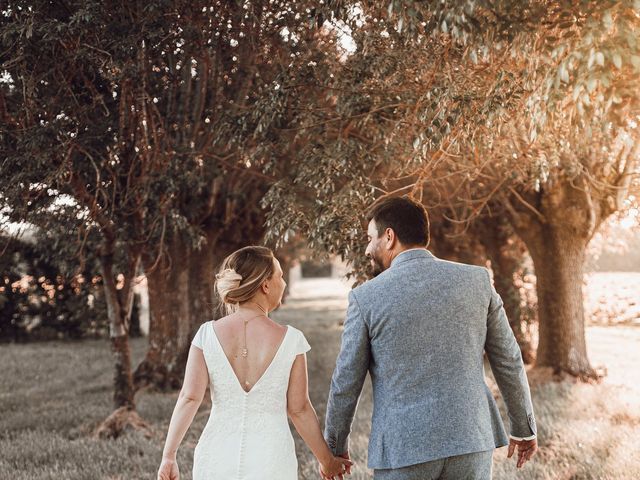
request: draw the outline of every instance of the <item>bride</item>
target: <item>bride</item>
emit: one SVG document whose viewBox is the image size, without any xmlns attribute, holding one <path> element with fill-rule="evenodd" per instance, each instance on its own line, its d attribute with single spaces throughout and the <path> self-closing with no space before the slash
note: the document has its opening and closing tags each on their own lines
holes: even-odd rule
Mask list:
<svg viewBox="0 0 640 480">
<path fill-rule="evenodd" d="M 226 258 L 216 278 L 217 293 L 226 306 L 228 315 L 216 321 L 208 321 L 202 324 L 193 339 L 188 358 L 183 385 L 171 418 L 157 480 L 176 480 L 180 479 L 176 456 L 177 450 L 205 395 L 206 387 L 210 387 L 212 403 L 211 413 L 194 451 L 193 480 L 233 479 L 241 480 L 296 480 L 298 467 L 293 438 L 287 420 L 287 416 L 319 462 L 323 478 L 340 478 L 351 469 L 351 461 L 332 455 L 322 435 L 315 411 L 309 399 L 306 354 L 310 347 L 302 332 L 291 326 L 282 326 L 269 318 L 268 313 L 280 305 L 286 285 L 279 262 L 267 247 L 249 246 L 236 251 Z"/>
</svg>

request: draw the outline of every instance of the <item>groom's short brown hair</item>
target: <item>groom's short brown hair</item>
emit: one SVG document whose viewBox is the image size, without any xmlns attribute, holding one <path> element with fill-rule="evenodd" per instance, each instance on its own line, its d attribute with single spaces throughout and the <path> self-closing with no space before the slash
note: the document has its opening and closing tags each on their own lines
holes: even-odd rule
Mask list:
<svg viewBox="0 0 640 480">
<path fill-rule="evenodd" d="M 423 205 L 407 197 L 391 197 L 375 202 L 369 209 L 367 215 L 367 222 L 374 220 L 380 236 L 388 228 L 392 228 L 398 239 L 403 245 L 408 246 L 413 245 L 428 246 L 430 239 L 429 226 L 430 228 L 428 213 Z"/>
</svg>

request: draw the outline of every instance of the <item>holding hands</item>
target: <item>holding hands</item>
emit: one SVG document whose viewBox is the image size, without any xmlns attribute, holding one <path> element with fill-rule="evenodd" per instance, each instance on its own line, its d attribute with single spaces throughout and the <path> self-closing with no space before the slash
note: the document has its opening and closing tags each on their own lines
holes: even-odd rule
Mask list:
<svg viewBox="0 0 640 480">
<path fill-rule="evenodd" d="M 344 475 L 350 475 L 353 462 L 350 460 L 348 452 L 340 456 L 332 456 L 328 461 L 319 463 L 319 470 L 321 477 L 325 480 L 332 480 L 336 479 L 343 480 Z"/>
</svg>

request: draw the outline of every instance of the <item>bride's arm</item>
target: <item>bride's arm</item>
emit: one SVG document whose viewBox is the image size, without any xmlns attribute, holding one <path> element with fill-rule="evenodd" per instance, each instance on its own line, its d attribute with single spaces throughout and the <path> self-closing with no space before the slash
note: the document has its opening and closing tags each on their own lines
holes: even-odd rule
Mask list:
<svg viewBox="0 0 640 480">
<path fill-rule="evenodd" d="M 298 354 L 291 369 L 287 395 L 287 409 L 289 417 L 300 435 L 322 466 L 324 471 L 330 476 L 335 475 L 342 471 L 342 465 L 350 466 L 351 462 L 345 459 L 334 457 L 323 436 L 315 410 L 312 405 L 308 393 L 308 379 L 306 354 Z"/>
<path fill-rule="evenodd" d="M 177 450 L 195 415 L 204 397 L 209 380 L 209 377 L 203 353 L 201 349 L 195 346 L 191 346 L 186 366 L 184 382 L 172 415 L 163 452 L 163 460 L 171 460 L 175 461 Z"/>
</svg>

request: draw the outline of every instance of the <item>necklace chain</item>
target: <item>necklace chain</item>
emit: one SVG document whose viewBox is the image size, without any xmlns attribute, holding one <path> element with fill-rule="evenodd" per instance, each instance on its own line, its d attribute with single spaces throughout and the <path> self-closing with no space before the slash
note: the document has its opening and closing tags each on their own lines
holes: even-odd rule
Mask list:
<svg viewBox="0 0 640 480">
<path fill-rule="evenodd" d="M 243 343 L 243 347 L 241 351 L 241 356 L 246 359 L 248 357 L 247 338 L 247 326 L 248 322 L 254 318 L 258 318 L 259 317 L 264 316 L 268 318 L 266 310 L 260 305 L 254 302 L 249 302 L 255 304 L 263 313 L 253 316 L 254 317 L 245 318 L 243 322 L 243 329 L 244 333 L 243 338 L 244 342 Z M 244 383 L 245 385 L 245 392 L 246 388 L 250 386 L 250 382 L 246 379 Z"/>
<path fill-rule="evenodd" d="M 249 302 L 247 303 L 251 303 L 255 305 L 262 311 L 265 316 L 267 316 L 267 310 L 261 306 L 261 305 L 256 302 Z"/>
<path fill-rule="evenodd" d="M 256 305 L 263 313 L 259 315 L 253 316 L 255 317 L 246 318 L 243 323 L 244 323 L 244 332 L 243 341 L 244 339 L 243 347 L 241 351 L 241 355 L 244 359 L 248 357 L 247 338 L 247 325 L 249 320 L 265 315 L 263 316 L 267 317 L 267 312 L 260 304 L 253 302 L 249 302 Z M 244 382 L 247 383 L 249 382 Z"/>
</svg>

